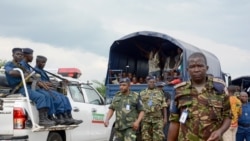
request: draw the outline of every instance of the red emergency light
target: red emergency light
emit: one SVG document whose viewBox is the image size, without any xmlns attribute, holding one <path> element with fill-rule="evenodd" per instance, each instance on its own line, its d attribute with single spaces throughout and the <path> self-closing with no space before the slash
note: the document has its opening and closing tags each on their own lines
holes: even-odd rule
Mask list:
<svg viewBox="0 0 250 141">
<path fill-rule="evenodd" d="M 58 74 L 61 74 L 63 76 L 75 78 L 79 78 L 81 75 L 81 71 L 77 68 L 59 68 L 58 70 Z"/>
</svg>

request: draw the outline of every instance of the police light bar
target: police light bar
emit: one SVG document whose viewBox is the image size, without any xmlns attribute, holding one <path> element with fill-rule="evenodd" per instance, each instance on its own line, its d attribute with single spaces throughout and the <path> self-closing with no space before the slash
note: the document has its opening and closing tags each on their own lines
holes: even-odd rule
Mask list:
<svg viewBox="0 0 250 141">
<path fill-rule="evenodd" d="M 81 72 L 78 68 L 59 68 L 57 73 L 61 75 L 66 77 L 79 78 L 80 77 L 82 73 Z"/>
</svg>

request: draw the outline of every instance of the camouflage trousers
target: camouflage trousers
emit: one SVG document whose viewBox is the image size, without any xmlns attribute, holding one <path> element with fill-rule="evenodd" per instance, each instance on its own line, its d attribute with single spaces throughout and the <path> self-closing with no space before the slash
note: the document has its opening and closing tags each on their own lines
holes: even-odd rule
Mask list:
<svg viewBox="0 0 250 141">
<path fill-rule="evenodd" d="M 161 118 L 157 119 L 155 119 L 150 122 L 148 122 L 144 120 L 142 123 L 142 140 L 145 141 L 162 141 L 164 139 L 163 126 L 163 119 Z"/>
<path fill-rule="evenodd" d="M 117 137 L 116 141 L 136 141 L 136 130 L 135 132 L 132 128 L 128 128 L 124 130 L 116 130 L 116 135 Z"/>
</svg>

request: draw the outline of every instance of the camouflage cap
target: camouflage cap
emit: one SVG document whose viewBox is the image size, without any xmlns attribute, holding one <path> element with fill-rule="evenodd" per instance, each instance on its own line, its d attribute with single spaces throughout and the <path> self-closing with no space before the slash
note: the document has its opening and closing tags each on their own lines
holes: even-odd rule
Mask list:
<svg viewBox="0 0 250 141">
<path fill-rule="evenodd" d="M 167 84 L 164 82 L 157 82 L 156 85 L 156 87 L 163 87 Z"/>
<path fill-rule="evenodd" d="M 155 77 L 150 75 L 146 77 L 146 81 L 147 80 L 155 79 Z"/>
</svg>

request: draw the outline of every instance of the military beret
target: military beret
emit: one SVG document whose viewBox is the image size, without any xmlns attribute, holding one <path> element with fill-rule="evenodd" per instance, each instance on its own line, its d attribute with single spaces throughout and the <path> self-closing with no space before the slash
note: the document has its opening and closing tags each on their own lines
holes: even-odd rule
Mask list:
<svg viewBox="0 0 250 141">
<path fill-rule="evenodd" d="M 128 78 L 121 78 L 119 82 L 120 83 L 130 83 L 130 79 Z"/>
<path fill-rule="evenodd" d="M 22 52 L 22 48 L 16 48 L 18 47 L 12 49 L 12 53 L 16 53 L 14 52 L 18 51 Z"/>
<path fill-rule="evenodd" d="M 46 57 L 41 55 L 37 55 L 36 60 L 47 60 L 47 58 Z"/>
<path fill-rule="evenodd" d="M 167 84 L 164 82 L 157 82 L 156 85 L 156 87 L 163 87 Z"/>
<path fill-rule="evenodd" d="M 32 54 L 33 52 L 34 51 L 30 48 L 23 48 L 22 50 L 23 54 Z"/>
</svg>

